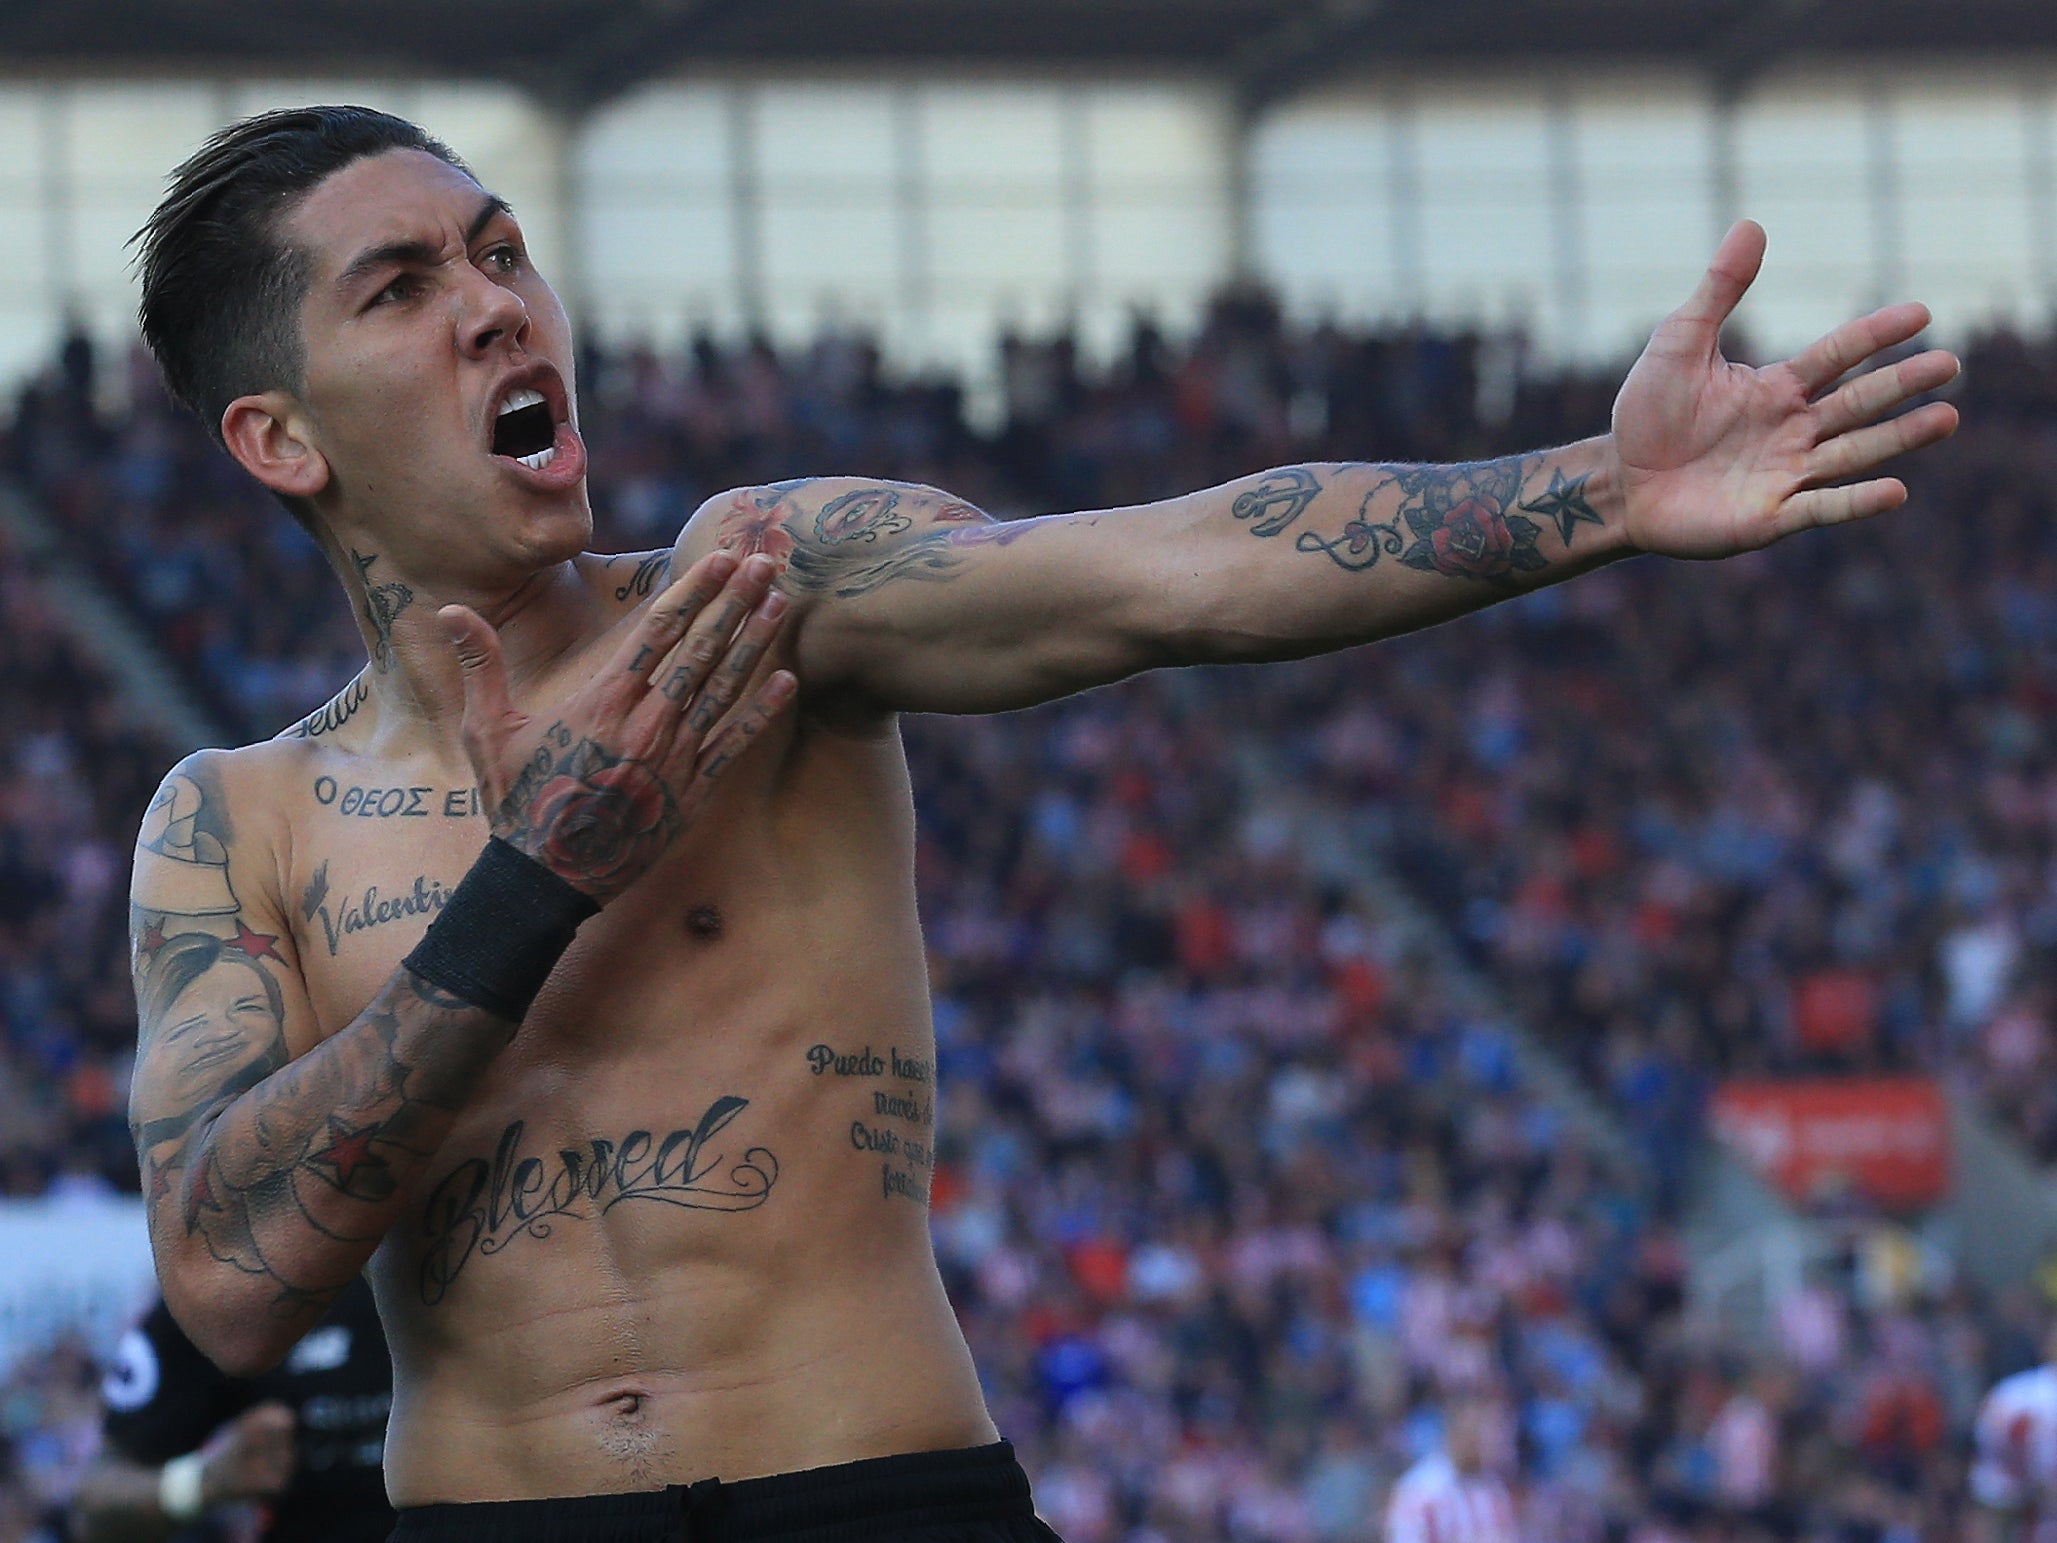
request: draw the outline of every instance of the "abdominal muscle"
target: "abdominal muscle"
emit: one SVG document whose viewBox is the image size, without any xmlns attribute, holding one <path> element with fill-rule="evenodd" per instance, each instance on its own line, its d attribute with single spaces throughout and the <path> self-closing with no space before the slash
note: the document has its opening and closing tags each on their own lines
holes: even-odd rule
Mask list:
<svg viewBox="0 0 2057 1543">
<path fill-rule="evenodd" d="M 518 1040 L 444 1146 L 416 1205 L 374 1258 L 373 1273 L 395 1358 L 396 1388 L 387 1446 L 387 1487 L 396 1505 L 621 1492 L 715 1477 L 734 1479 L 996 1439 L 934 1261 L 925 1224 L 931 1082 L 890 1076 L 930 1066 L 925 1036 L 760 1031 L 694 1053 L 690 1042 L 573 1072 Z"/>
<path fill-rule="evenodd" d="M 926 1221 L 936 1080 L 907 850 L 911 833 L 897 748 L 844 746 L 833 768 L 790 767 L 784 791 L 815 817 L 789 820 L 774 806 L 715 811 L 654 874 L 588 924 L 426 1170 L 406 1214 L 370 1267 L 396 1368 L 386 1454 L 387 1489 L 396 1506 L 626 1492 L 714 1477 L 732 1480 L 900 1453 L 984 1444 L 997 1438 L 934 1261 Z"/>
</svg>

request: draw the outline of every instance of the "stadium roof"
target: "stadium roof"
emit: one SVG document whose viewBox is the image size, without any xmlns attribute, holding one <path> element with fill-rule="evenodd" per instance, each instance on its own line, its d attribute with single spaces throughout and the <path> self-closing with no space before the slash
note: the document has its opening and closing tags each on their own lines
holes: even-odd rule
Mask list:
<svg viewBox="0 0 2057 1543">
<path fill-rule="evenodd" d="M 1232 79 L 1254 105 L 1282 99 L 1343 72 L 1402 59 L 1475 64 L 1613 57 L 1687 65 L 1738 88 L 1764 68 L 1798 58 L 2057 51 L 2057 7 L 2044 0 L 1513 0 L 0 0 L 0 58 L 18 71 L 60 67 L 96 71 L 252 67 L 303 74 L 385 72 L 512 81 L 573 109 L 608 99 L 647 79 L 685 67 L 957 60 L 1007 66 L 1085 65 L 1197 69 Z"/>
</svg>

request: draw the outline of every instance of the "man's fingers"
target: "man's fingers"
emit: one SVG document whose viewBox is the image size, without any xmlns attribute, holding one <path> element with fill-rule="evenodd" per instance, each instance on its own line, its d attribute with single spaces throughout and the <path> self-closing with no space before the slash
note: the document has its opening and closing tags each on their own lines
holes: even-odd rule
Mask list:
<svg viewBox="0 0 2057 1543">
<path fill-rule="evenodd" d="M 475 612 L 461 605 L 448 605 L 441 608 L 437 616 L 460 662 L 466 720 L 496 720 L 512 712 L 502 655 L 496 631 Z"/>
<path fill-rule="evenodd" d="M 1866 518 L 1898 508 L 1907 500 L 1905 484 L 1895 478 L 1881 478 L 1844 486 L 1805 490 L 1789 499 L 1779 512 L 1779 534 L 1784 536 L 1808 529 Z"/>
<path fill-rule="evenodd" d="M 1916 301 L 1883 308 L 1840 325 L 1795 356 L 1789 364 L 1810 396 L 1826 387 L 1864 359 L 1915 337 L 1930 323 L 1930 310 Z"/>
<path fill-rule="evenodd" d="M 714 552 L 698 561 L 661 593 L 618 652 L 612 668 L 614 677 L 631 676 L 638 693 L 648 685 L 650 673 L 736 573 L 737 563 L 732 553 Z"/>
<path fill-rule="evenodd" d="M 1752 220 L 1741 220 L 1727 232 L 1693 294 L 1673 317 L 1707 333 L 1710 341 L 1717 335 L 1755 278 L 1761 266 L 1767 244 L 1763 228 Z"/>
<path fill-rule="evenodd" d="M 496 631 L 471 609 L 458 605 L 447 605 L 438 612 L 438 619 L 460 660 L 463 697 L 461 732 L 486 807 L 495 808 L 507 782 L 500 763 L 507 737 L 523 719 L 511 703 L 503 657 Z"/>
<path fill-rule="evenodd" d="M 1894 419 L 1852 430 L 1820 444 L 1808 457 L 1805 476 L 1810 483 L 1834 482 L 1866 472 L 1896 456 L 1948 438 L 1958 424 L 1958 412 L 1950 403 L 1930 403 Z"/>
<path fill-rule="evenodd" d="M 775 592 L 766 595 L 755 609 L 706 682 L 698 690 L 686 715 L 686 728 L 696 739 L 704 737 L 736 701 L 781 625 L 788 607 L 787 597 Z M 670 694 L 669 684 L 663 688 Z"/>
<path fill-rule="evenodd" d="M 789 670 L 775 670 L 729 719 L 720 732 L 695 758 L 691 784 L 684 790 L 684 801 L 697 802 L 720 775 L 797 695 L 797 679 Z"/>
<path fill-rule="evenodd" d="M 1819 435 L 1824 441 L 1877 418 L 1915 396 L 1944 386 L 1960 372 L 1957 357 L 1943 350 L 1932 350 L 1860 376 L 1823 399 L 1813 407 Z"/>
<path fill-rule="evenodd" d="M 729 650 L 739 642 L 738 631 L 768 597 L 769 585 L 778 568 L 771 559 L 758 555 L 746 559 L 719 596 L 702 610 L 668 654 L 643 669 L 654 688 L 636 708 L 628 723 L 639 739 L 654 733 L 666 744 L 686 704 L 709 678 Z M 774 613 L 785 608 L 783 595 Z"/>
</svg>

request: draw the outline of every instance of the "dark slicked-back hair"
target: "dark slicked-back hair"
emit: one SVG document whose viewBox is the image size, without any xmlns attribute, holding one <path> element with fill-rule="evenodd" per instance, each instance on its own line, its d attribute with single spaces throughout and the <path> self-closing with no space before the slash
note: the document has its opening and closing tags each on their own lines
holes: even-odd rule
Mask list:
<svg viewBox="0 0 2057 1543">
<path fill-rule="evenodd" d="M 411 122 L 357 106 L 311 106 L 269 112 L 231 125 L 213 136 L 172 174 L 167 194 L 135 238 L 141 282 L 140 326 L 173 398 L 197 414 L 219 443 L 221 417 L 228 404 L 246 393 L 301 387 L 305 360 L 298 314 L 311 276 L 311 256 L 281 238 L 282 220 L 324 179 L 362 158 L 397 149 L 423 150 L 471 176 L 470 170 L 450 149 Z"/>
</svg>

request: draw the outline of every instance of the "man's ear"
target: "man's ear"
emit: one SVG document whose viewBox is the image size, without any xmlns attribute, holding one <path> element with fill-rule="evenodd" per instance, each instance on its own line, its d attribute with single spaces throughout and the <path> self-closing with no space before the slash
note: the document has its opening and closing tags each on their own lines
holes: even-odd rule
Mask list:
<svg viewBox="0 0 2057 1543">
<path fill-rule="evenodd" d="M 314 442 L 312 428 L 299 401 L 287 391 L 272 391 L 237 398 L 224 409 L 221 427 L 225 447 L 237 462 L 272 493 L 305 500 L 319 494 L 330 481 L 330 466 Z"/>
</svg>

